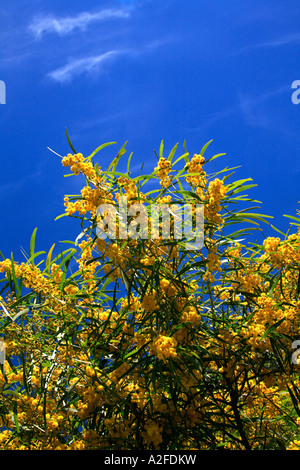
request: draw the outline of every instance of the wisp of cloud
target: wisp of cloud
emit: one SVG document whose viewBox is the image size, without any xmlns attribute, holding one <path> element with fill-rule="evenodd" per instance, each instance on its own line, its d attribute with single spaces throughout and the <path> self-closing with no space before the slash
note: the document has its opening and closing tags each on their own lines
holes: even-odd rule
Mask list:
<svg viewBox="0 0 300 470">
<path fill-rule="evenodd" d="M 85 72 L 98 72 L 99 68 L 103 63 L 124 52 L 120 50 L 111 50 L 102 54 L 95 56 L 80 59 L 76 59 L 70 62 L 64 66 L 53 71 L 47 75 L 54 80 L 62 83 L 69 81 L 76 75 L 81 74 Z"/>
<path fill-rule="evenodd" d="M 40 38 L 43 34 L 50 33 L 56 33 L 60 35 L 66 35 L 72 33 L 75 28 L 85 30 L 91 22 L 104 21 L 115 18 L 128 18 L 130 15 L 129 11 L 125 9 L 107 9 L 94 13 L 84 12 L 72 17 L 57 18 L 53 16 L 36 17 L 29 26 L 29 30 L 36 38 Z"/>
</svg>

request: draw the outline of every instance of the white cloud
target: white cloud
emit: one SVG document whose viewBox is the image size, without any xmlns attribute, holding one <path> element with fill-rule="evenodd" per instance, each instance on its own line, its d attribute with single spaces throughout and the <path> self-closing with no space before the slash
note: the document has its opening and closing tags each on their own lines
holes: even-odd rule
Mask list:
<svg viewBox="0 0 300 470">
<path fill-rule="evenodd" d="M 272 116 L 266 114 L 265 110 L 262 109 L 260 100 L 247 96 L 240 94 L 239 97 L 239 111 L 241 116 L 246 124 L 250 126 L 265 128 L 268 128 L 272 121 Z"/>
<path fill-rule="evenodd" d="M 226 120 L 231 115 L 239 116 L 247 126 L 256 127 L 266 129 L 277 129 L 282 132 L 286 132 L 282 125 L 281 115 L 274 112 L 274 108 L 270 108 L 270 102 L 284 94 L 290 92 L 290 86 L 283 86 L 276 89 L 269 90 L 263 94 L 255 96 L 239 92 L 237 96 L 237 103 L 231 107 L 223 110 L 222 109 L 204 116 L 202 124 L 187 129 L 188 132 L 198 132 L 214 124 L 219 121 Z M 278 121 L 281 124 L 278 126 Z"/>
<path fill-rule="evenodd" d="M 124 9 L 115 10 L 107 9 L 94 13 L 84 12 L 72 17 L 57 18 L 53 16 L 39 17 L 35 18 L 29 26 L 29 30 L 35 37 L 39 38 L 46 33 L 56 33 L 60 35 L 67 35 L 77 28 L 83 30 L 85 30 L 90 23 L 94 22 L 105 21 L 114 18 L 125 18 L 129 17 L 129 11 Z"/>
<path fill-rule="evenodd" d="M 273 101 L 276 97 L 288 92 L 291 87 L 283 86 L 276 89 L 271 90 L 259 96 L 253 97 L 240 93 L 239 92 L 238 99 L 238 108 L 237 108 L 246 124 L 257 127 L 266 128 L 264 129 L 272 128 L 276 125 L 276 121 L 277 117 L 274 113 L 274 108 L 268 111 L 264 108 L 264 104 L 269 101 Z"/>
<path fill-rule="evenodd" d="M 106 52 L 99 55 L 95 55 L 78 59 L 74 59 L 70 61 L 65 65 L 52 71 L 46 75 L 55 81 L 63 83 L 71 81 L 75 75 L 80 75 L 84 73 L 91 73 L 89 72 L 97 73 L 103 64 L 120 56 L 128 55 L 135 58 L 154 51 L 158 48 L 166 44 L 169 39 L 164 39 L 160 40 L 156 40 L 145 45 L 139 48 L 119 49 L 114 49 Z"/>
<path fill-rule="evenodd" d="M 64 66 L 53 71 L 48 74 L 49 77 L 56 81 L 63 83 L 71 80 L 75 75 L 79 75 L 83 73 L 90 72 L 97 72 L 100 66 L 105 62 L 125 52 L 121 50 L 111 50 L 99 55 L 80 59 L 76 59 L 70 62 Z"/>
<path fill-rule="evenodd" d="M 273 49 L 285 46 L 291 46 L 296 45 L 300 43 L 300 33 L 290 33 L 292 34 L 282 36 L 268 41 L 257 44 L 253 44 L 248 46 L 246 46 L 238 50 L 231 53 L 230 55 L 233 56 L 239 55 L 239 54 L 253 50 L 264 49 Z"/>
<path fill-rule="evenodd" d="M 268 48 L 279 47 L 291 44 L 296 44 L 300 42 L 300 33 L 292 33 L 294 34 L 287 35 L 258 45 L 257 48 Z"/>
</svg>

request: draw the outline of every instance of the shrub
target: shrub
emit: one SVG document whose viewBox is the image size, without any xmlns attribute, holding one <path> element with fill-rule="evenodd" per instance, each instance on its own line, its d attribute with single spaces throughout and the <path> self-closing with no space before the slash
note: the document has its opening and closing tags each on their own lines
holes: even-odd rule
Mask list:
<svg viewBox="0 0 300 470">
<path fill-rule="evenodd" d="M 1 375 L 0 438 L 2 449 L 124 449 L 128 450 L 241 449 L 295 449 L 299 447 L 300 397 L 297 351 L 292 355 L 293 342 L 300 337 L 300 253 L 299 218 L 293 216 L 296 233 L 266 238 L 262 244 L 251 241 L 251 226 L 258 230 L 267 218 L 242 205 L 254 202 L 242 193 L 253 186 L 250 178 L 231 182 L 232 169 L 207 173 L 212 161 L 220 155 L 205 159 L 208 144 L 191 157 L 184 146 L 184 153 L 175 159 L 177 144 L 166 158 L 162 141 L 153 173 L 134 177 L 130 170 L 130 155 L 125 173 L 116 170 L 127 149 L 123 146 L 105 171 L 94 160 L 97 153 L 109 144 L 104 144 L 87 157 L 75 151 L 67 135 L 72 152 L 62 159 L 62 166 L 69 167 L 72 175 L 84 174 L 86 182 L 79 195 L 64 197 L 65 215 L 80 220 L 81 233 L 66 250 L 63 244 L 56 255 L 54 244 L 48 253 L 35 251 L 36 228 L 30 240 L 30 253 L 24 262 L 4 257 L 0 264 L 2 278 L 0 332 L 7 352 Z M 195 217 L 197 205 L 204 208 L 204 243 L 198 250 L 190 249 L 186 239 L 175 237 L 175 217 L 171 221 L 170 238 L 164 238 L 160 223 L 157 238 L 145 237 L 138 230 L 153 204 L 165 204 L 173 216 L 178 208 L 189 203 Z M 115 208 L 125 195 L 129 208 L 140 202 L 147 212 L 143 214 L 131 213 L 128 237 L 120 237 L 123 219 L 116 221 L 116 239 L 99 237 L 99 226 L 103 215 L 108 222 L 114 214 L 107 209 L 102 216 L 97 209 L 102 203 Z"/>
</svg>

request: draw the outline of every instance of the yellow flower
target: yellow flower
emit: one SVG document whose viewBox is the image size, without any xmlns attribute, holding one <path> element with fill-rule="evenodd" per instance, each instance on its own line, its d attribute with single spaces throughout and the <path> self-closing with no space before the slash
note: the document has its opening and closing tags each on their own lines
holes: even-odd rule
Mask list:
<svg viewBox="0 0 300 470">
<path fill-rule="evenodd" d="M 150 349 L 152 354 L 156 356 L 165 362 L 166 359 L 170 357 L 174 358 L 177 354 L 176 350 L 177 342 L 174 337 L 170 337 L 159 334 L 156 338 L 152 343 Z"/>
<path fill-rule="evenodd" d="M 158 165 L 155 169 L 156 175 L 160 178 L 161 182 L 160 181 L 161 186 L 166 187 L 170 186 L 171 182 L 172 182 L 172 178 L 169 174 L 172 166 L 170 161 L 167 160 L 163 157 L 159 159 Z"/>
<path fill-rule="evenodd" d="M 151 421 L 150 422 L 146 422 L 146 423 L 145 427 L 147 436 L 147 440 L 153 443 L 156 448 L 162 441 L 163 441 L 161 433 L 161 429 L 155 422 Z"/>
<path fill-rule="evenodd" d="M 142 301 L 141 306 L 141 307 L 150 312 L 156 310 L 158 307 L 156 300 L 156 295 L 154 294 L 145 294 Z"/>
</svg>

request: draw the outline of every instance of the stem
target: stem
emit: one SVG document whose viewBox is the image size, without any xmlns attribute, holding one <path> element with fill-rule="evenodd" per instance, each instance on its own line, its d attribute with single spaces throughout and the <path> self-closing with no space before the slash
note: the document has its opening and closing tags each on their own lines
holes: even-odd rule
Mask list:
<svg viewBox="0 0 300 470">
<path fill-rule="evenodd" d="M 238 408 L 238 395 L 237 390 L 233 389 L 229 380 L 227 379 L 226 381 L 229 388 L 229 391 L 231 400 L 231 404 L 234 414 L 238 430 L 241 437 L 242 442 L 246 450 L 251 450 L 251 447 L 249 443 L 246 435 L 244 431 L 243 425 Z"/>
</svg>

